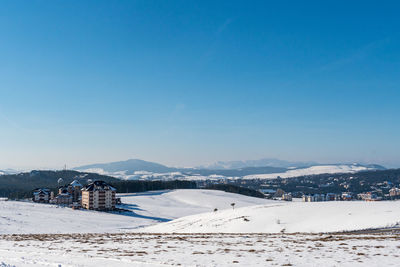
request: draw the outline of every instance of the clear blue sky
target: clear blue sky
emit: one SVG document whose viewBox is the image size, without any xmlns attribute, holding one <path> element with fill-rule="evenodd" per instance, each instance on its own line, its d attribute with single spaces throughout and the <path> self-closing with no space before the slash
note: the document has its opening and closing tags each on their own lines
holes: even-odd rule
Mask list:
<svg viewBox="0 0 400 267">
<path fill-rule="evenodd" d="M 383 164 L 387 166 L 400 166 L 400 5 L 399 1 L 274 1 L 122 1 L 13 1 L 0 1 L 0 167 L 60 168 L 65 164 L 70 167 L 82 164 L 137 158 L 178 166 L 191 166 L 220 160 L 253 159 L 272 157 L 290 160 L 311 160 L 319 162 L 366 162 Z"/>
</svg>

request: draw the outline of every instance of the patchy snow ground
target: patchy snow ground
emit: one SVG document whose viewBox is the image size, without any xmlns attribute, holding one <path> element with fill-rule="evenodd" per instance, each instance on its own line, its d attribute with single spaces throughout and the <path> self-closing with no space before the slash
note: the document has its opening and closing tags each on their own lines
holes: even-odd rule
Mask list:
<svg viewBox="0 0 400 267">
<path fill-rule="evenodd" d="M 375 228 L 380 228 L 400 226 L 400 201 L 387 201 L 375 202 L 353 201 L 333 201 L 329 202 L 311 202 L 313 203 L 299 202 L 274 203 L 263 205 L 245 207 L 233 210 L 232 209 L 209 213 L 193 215 L 177 219 L 173 221 L 152 226 L 141 230 L 141 231 L 157 233 L 278 233 L 282 232 L 289 233 L 308 233 L 331 232 L 350 231 Z"/>
<path fill-rule="evenodd" d="M 385 232 L 383 233 L 355 234 L 239 234 L 135 234 L 131 233 L 117 234 L 50 235 L 18 235 L 0 236 L 0 266 L 16 266 L 20 267 L 35 266 L 139 266 L 245 266 L 391 266 L 398 266 L 400 259 L 400 232 Z"/>
</svg>

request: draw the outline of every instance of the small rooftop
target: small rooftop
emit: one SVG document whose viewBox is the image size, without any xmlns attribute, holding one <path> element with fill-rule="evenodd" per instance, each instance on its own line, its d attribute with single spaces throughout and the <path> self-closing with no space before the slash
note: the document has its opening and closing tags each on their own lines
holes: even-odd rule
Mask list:
<svg viewBox="0 0 400 267">
<path fill-rule="evenodd" d="M 74 187 L 75 187 L 79 186 L 77 187 L 83 187 L 81 183 L 80 184 L 78 180 L 74 180 L 73 183 L 72 181 L 70 185 Z"/>
<path fill-rule="evenodd" d="M 50 194 L 50 190 L 46 188 L 39 188 L 35 189 L 33 193 L 34 195 L 41 194 Z"/>
<path fill-rule="evenodd" d="M 91 183 L 82 188 L 82 191 L 101 191 L 110 190 L 115 191 L 117 190 L 110 185 L 103 181 L 95 181 Z"/>
</svg>

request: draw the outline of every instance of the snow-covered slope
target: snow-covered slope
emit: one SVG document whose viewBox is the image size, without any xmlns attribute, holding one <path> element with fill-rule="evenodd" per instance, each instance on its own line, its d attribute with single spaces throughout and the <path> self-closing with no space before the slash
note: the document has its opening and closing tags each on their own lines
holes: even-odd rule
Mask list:
<svg viewBox="0 0 400 267">
<path fill-rule="evenodd" d="M 0 234 L 25 233 L 78 233 L 101 232 L 112 232 L 129 231 L 133 229 L 148 226 L 167 221 L 184 216 L 212 211 L 215 208 L 221 209 L 230 207 L 230 204 L 234 202 L 238 206 L 242 207 L 259 204 L 269 203 L 271 201 L 255 198 L 220 191 L 208 190 L 174 190 L 172 191 L 157 191 L 138 194 L 128 194 L 122 197 L 123 204 L 119 207 L 132 211 L 119 214 L 82 210 L 74 210 L 53 205 L 14 201 L 0 201 Z"/>
<path fill-rule="evenodd" d="M 145 225 L 150 225 L 156 223 L 156 221 L 152 221 L 144 218 L 124 216 L 100 212 L 81 210 L 73 210 L 69 208 L 58 207 L 54 205 L 12 201 L 0 201 L 0 234 L 33 233 L 80 233 L 103 232 L 115 232 L 124 231 Z"/>
<path fill-rule="evenodd" d="M 211 212 L 216 208 L 219 210 L 231 208 L 231 203 L 235 203 L 235 207 L 244 207 L 248 206 L 272 203 L 277 203 L 277 201 L 273 201 L 220 191 L 212 190 L 191 190 L 171 190 L 147 192 L 143 193 L 121 194 L 121 199 L 124 204 L 119 207 L 129 209 L 142 216 L 163 218 L 165 220 L 174 219 L 185 216 L 202 213 Z"/>
<path fill-rule="evenodd" d="M 361 171 L 373 170 L 377 169 L 374 167 L 370 167 L 357 164 L 343 164 L 339 165 L 323 165 L 313 166 L 306 168 L 295 169 L 280 173 L 264 174 L 248 175 L 243 178 L 246 179 L 270 179 L 279 177 L 284 178 L 296 177 L 300 176 L 309 175 L 323 174 L 344 173 L 353 173 Z"/>
<path fill-rule="evenodd" d="M 129 211 L 118 213 L 110 213 L 81 210 L 74 210 L 53 205 L 11 201 L 0 201 L 0 234 L 27 233 L 61 233 L 122 232 L 130 231 L 143 232 L 248 232 L 277 233 L 282 231 L 289 232 L 325 232 L 355 230 L 374 228 L 389 227 L 400 223 L 400 201 L 364 202 L 359 201 L 347 202 L 317 202 L 313 203 L 272 201 L 212 190 L 175 190 L 171 191 L 157 191 L 138 194 L 126 194 L 121 196 L 123 204 L 119 207 Z M 231 208 L 231 203 L 235 203 L 235 210 Z"/>
<path fill-rule="evenodd" d="M 277 233 L 284 232 L 288 233 L 303 232 L 311 233 L 359 230 L 373 228 L 400 226 L 400 201 L 376 202 L 368 202 L 354 201 L 352 202 L 323 202 L 305 203 L 301 202 L 287 203 L 279 203 L 254 206 L 195 215 L 182 218 L 169 222 L 149 227 L 141 230 L 145 232 L 168 233 L 174 232 L 179 233 Z"/>
<path fill-rule="evenodd" d="M 7 169 L 3 170 L 0 170 L 0 175 L 3 175 L 14 174 L 18 173 L 18 171 L 11 169 Z"/>
</svg>

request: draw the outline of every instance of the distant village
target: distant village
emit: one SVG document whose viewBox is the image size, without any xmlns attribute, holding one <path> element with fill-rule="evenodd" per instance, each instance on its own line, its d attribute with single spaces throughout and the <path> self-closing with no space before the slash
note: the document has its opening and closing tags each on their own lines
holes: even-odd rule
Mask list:
<svg viewBox="0 0 400 267">
<path fill-rule="evenodd" d="M 331 178 L 332 182 L 315 184 L 312 180 L 298 180 L 297 178 L 289 179 L 277 179 L 273 181 L 269 181 L 260 185 L 260 191 L 270 198 L 279 199 L 290 201 L 295 197 L 300 198 L 305 202 L 336 201 L 348 201 L 352 200 L 371 201 L 391 200 L 400 199 L 400 186 L 396 186 L 391 181 L 375 182 L 370 184 L 365 188 L 369 191 L 362 191 L 363 188 L 355 187 L 351 177 L 346 181 L 342 181 L 338 178 Z M 327 192 L 329 188 L 333 188 L 340 192 Z M 363 187 L 363 181 L 353 180 Z M 354 187 L 355 191 L 351 191 Z M 312 193 L 309 191 L 315 191 Z"/>
<path fill-rule="evenodd" d="M 116 189 L 110 185 L 103 181 L 94 181 L 84 186 L 77 180 L 75 180 L 68 185 L 60 186 L 58 189 L 58 193 L 56 196 L 54 192 L 47 188 L 38 188 L 33 191 L 33 201 L 39 203 L 47 203 L 66 206 L 76 209 L 83 209 L 104 211 L 113 210 L 115 209 L 116 205 L 120 200 L 116 197 Z"/>
<path fill-rule="evenodd" d="M 333 193 L 321 194 L 310 194 L 302 196 L 302 202 L 311 202 L 334 201 L 348 201 L 353 200 L 374 201 L 389 200 L 400 199 L 400 188 L 391 188 L 388 195 L 384 198 L 380 196 L 373 192 L 370 192 L 355 194 L 351 192 L 344 192 L 340 194 Z M 293 199 L 292 193 L 287 193 L 280 189 L 276 191 L 269 189 L 259 190 L 266 195 L 271 195 L 275 199 L 279 199 L 287 201 L 292 201 Z"/>
<path fill-rule="evenodd" d="M 381 176 L 374 172 L 369 172 L 353 174 L 331 174 L 313 175 L 290 178 L 262 179 L 238 179 L 214 180 L 207 180 L 198 182 L 198 187 L 203 188 L 207 187 L 211 184 L 230 184 L 256 190 L 264 194 L 265 198 L 280 200 L 291 201 L 294 199 L 301 200 L 305 202 L 336 201 L 348 201 L 352 200 L 369 201 L 391 200 L 400 199 L 400 181 L 397 174 L 390 177 L 390 170 L 383 172 L 387 177 Z"/>
</svg>

